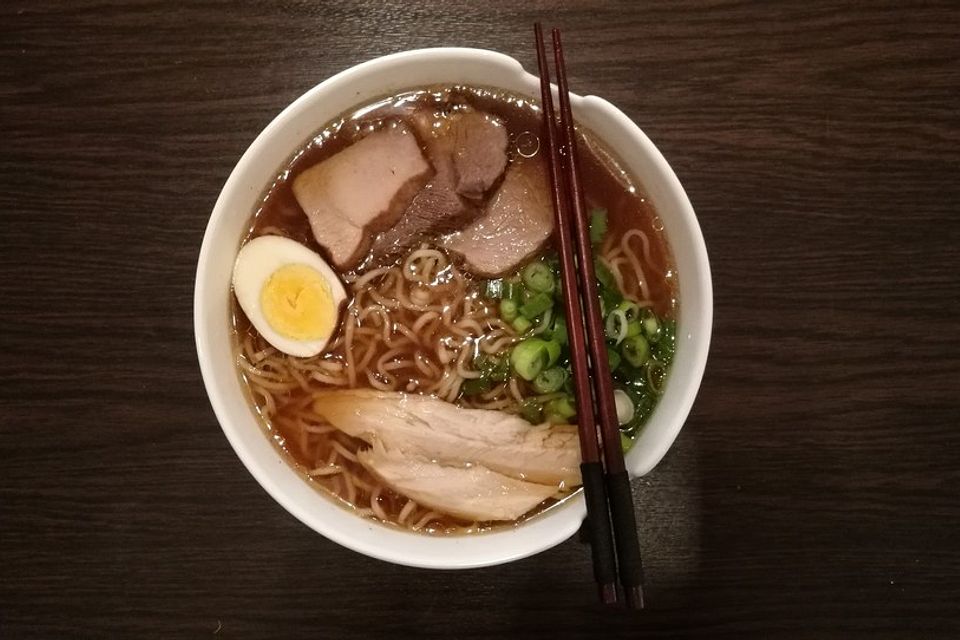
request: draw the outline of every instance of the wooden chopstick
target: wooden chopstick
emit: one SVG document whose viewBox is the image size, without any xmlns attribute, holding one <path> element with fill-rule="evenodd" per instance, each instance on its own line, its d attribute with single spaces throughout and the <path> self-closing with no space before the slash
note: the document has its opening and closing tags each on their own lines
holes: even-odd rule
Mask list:
<svg viewBox="0 0 960 640">
<path fill-rule="evenodd" d="M 579 171 L 576 137 L 571 108 L 560 31 L 553 28 L 552 34 L 560 100 L 561 143 L 566 150 L 568 195 L 574 227 L 579 265 L 578 273 L 584 298 L 585 317 L 590 355 L 594 368 L 593 383 L 603 445 L 603 455 L 607 484 L 608 500 L 616 545 L 619 577 L 629 608 L 643 608 L 643 574 L 638 535 L 629 476 L 625 467 L 607 352 L 589 231 L 589 225 Z"/>
<path fill-rule="evenodd" d="M 535 31 L 544 117 L 543 124 L 556 225 L 566 317 L 571 319 L 567 327 L 575 396 L 579 409 L 578 430 L 581 449 L 581 473 L 587 511 L 586 527 L 590 543 L 594 573 L 602 602 L 612 604 L 617 602 L 616 565 L 613 534 L 609 517 L 603 468 L 593 412 L 585 409 L 593 406 L 592 393 L 583 324 L 574 320 L 583 317 L 579 296 L 575 261 L 563 257 L 575 255 L 566 199 L 563 195 L 565 186 L 557 144 L 556 121 L 553 106 L 551 87 L 541 24 L 535 23 Z"/>
<path fill-rule="evenodd" d="M 607 570 L 604 562 L 610 546 L 608 517 L 612 520 L 613 539 L 616 552 L 616 570 L 629 608 L 643 608 L 643 572 L 629 476 L 625 467 L 608 360 L 585 203 L 579 170 L 576 137 L 571 108 L 560 31 L 553 28 L 552 36 L 559 91 L 560 127 L 557 132 L 541 28 L 538 23 L 535 27 L 549 162 L 553 189 L 567 316 L 573 366 L 583 459 L 593 484 L 594 458 L 587 458 L 598 449 L 596 424 L 598 424 L 602 443 L 602 461 L 606 491 L 587 489 L 588 473 L 583 476 L 595 575 Z M 580 327 L 575 319 L 583 319 Z M 600 529 L 608 531 L 604 538 Z M 586 345 L 582 339 L 586 330 Z"/>
</svg>

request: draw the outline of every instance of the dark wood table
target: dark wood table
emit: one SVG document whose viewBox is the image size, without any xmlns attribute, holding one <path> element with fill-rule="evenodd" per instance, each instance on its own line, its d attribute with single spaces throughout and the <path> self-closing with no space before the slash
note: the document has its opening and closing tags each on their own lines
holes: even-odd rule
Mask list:
<svg viewBox="0 0 960 640">
<path fill-rule="evenodd" d="M 960 636 L 960 277 L 960 5 L 945 3 L 734 2 L 588 3 L 216 2 L 6 0 L 0 14 L 0 638 L 224 638 L 487 637 L 947 638 Z M 217 425 L 201 384 L 191 328 L 195 263 L 208 214 L 235 161 L 260 130 L 289 102 L 323 78 L 370 57 L 410 48 L 458 44 L 501 50 L 533 69 L 532 23 L 537 17 L 564 27 L 574 90 L 608 97 L 641 125 L 673 164 L 698 213 L 711 255 L 716 297 L 714 345 L 697 404 L 675 446 L 655 472 L 637 482 L 650 607 L 638 615 L 596 606 L 587 552 L 576 540 L 510 566 L 458 572 L 432 572 L 389 565 L 341 548 L 309 530 L 272 501 L 240 464 Z"/>
</svg>

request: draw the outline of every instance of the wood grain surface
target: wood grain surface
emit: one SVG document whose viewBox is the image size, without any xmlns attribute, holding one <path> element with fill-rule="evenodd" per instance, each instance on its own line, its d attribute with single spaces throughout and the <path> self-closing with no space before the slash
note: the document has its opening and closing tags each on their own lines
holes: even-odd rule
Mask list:
<svg viewBox="0 0 960 640">
<path fill-rule="evenodd" d="M 209 2 L 5 0 L 0 6 L 0 632 L 0 638 L 650 638 L 960 638 L 960 248 L 960 6 L 955 2 L 522 2 Z M 287 103 L 329 75 L 374 56 L 423 46 L 462 45 L 503 50 L 533 69 L 532 24 L 538 18 L 563 27 L 573 89 L 609 98 L 642 126 L 671 162 L 696 208 L 710 251 L 716 298 L 714 342 L 698 402 L 675 446 L 656 471 L 636 483 L 648 577 L 649 609 L 636 615 L 595 605 L 587 551 L 575 540 L 510 566 L 446 573 L 392 566 L 343 549 L 306 528 L 274 503 L 243 468 L 217 425 L 200 381 L 192 334 L 193 279 L 202 233 L 220 188 L 245 147 Z"/>
</svg>

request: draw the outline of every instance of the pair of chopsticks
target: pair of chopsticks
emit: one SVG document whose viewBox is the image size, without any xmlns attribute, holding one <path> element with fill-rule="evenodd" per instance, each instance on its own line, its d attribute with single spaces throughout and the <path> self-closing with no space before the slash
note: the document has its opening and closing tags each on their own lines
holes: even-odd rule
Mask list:
<svg viewBox="0 0 960 640">
<path fill-rule="evenodd" d="M 627 605 L 635 610 L 643 607 L 643 572 L 629 477 L 625 467 L 601 314 L 585 201 L 579 173 L 576 138 L 572 115 L 563 53 L 559 29 L 551 30 L 559 93 L 559 125 L 555 114 L 542 27 L 536 22 L 535 30 L 544 120 L 543 125 L 556 223 L 562 282 L 570 345 L 575 398 L 578 406 L 578 423 L 582 462 L 581 472 L 587 510 L 586 526 L 590 544 L 595 577 L 603 603 L 612 604 L 618 602 L 617 580 Z"/>
</svg>

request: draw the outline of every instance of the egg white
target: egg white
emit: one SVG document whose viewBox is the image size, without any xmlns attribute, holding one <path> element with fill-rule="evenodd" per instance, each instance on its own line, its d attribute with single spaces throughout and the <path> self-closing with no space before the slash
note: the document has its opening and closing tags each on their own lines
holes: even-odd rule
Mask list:
<svg viewBox="0 0 960 640">
<path fill-rule="evenodd" d="M 264 314 L 260 302 L 261 292 L 266 282 L 276 270 L 286 265 L 301 264 L 316 270 L 330 287 L 335 317 L 346 298 L 346 292 L 338 276 L 318 254 L 294 240 L 278 236 L 260 236 L 246 243 L 238 253 L 233 272 L 233 289 L 241 308 L 260 335 L 275 348 L 287 354 L 300 357 L 309 357 L 321 353 L 336 330 L 336 322 L 329 336 L 316 340 L 300 341 L 280 335 L 271 327 Z"/>
</svg>

